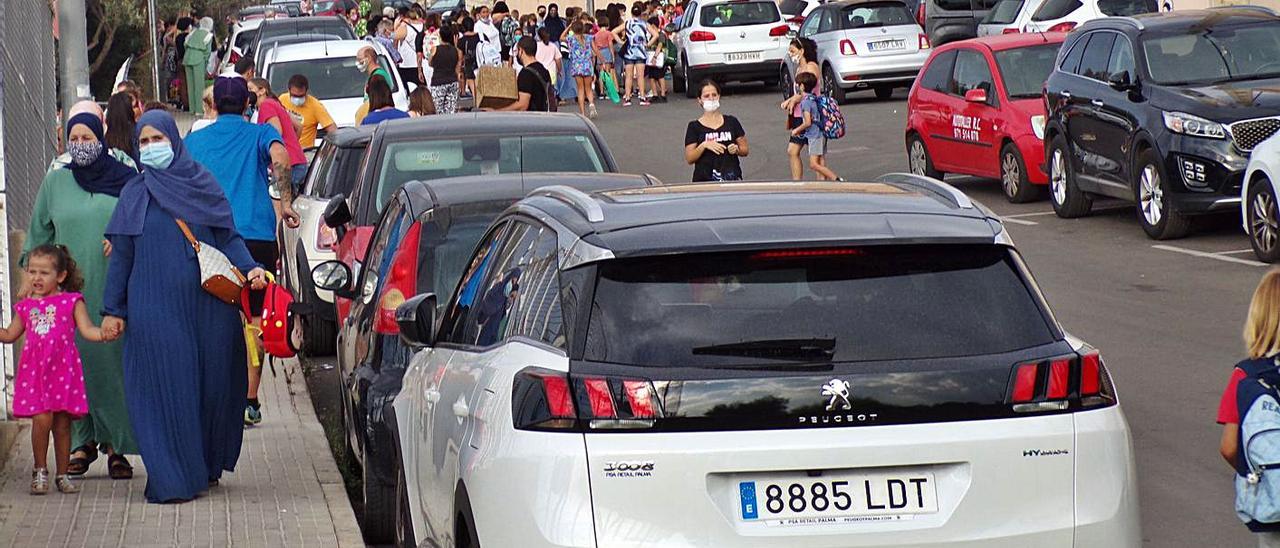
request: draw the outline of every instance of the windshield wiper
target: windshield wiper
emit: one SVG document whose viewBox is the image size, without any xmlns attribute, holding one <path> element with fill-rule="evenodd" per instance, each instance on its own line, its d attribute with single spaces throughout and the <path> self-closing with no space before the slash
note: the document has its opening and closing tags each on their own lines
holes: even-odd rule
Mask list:
<svg viewBox="0 0 1280 548">
<path fill-rule="evenodd" d="M 834 355 L 836 338 L 798 338 L 794 339 L 769 339 L 695 347 L 691 350 L 693 355 L 717 355 L 785 359 L 831 359 Z"/>
</svg>

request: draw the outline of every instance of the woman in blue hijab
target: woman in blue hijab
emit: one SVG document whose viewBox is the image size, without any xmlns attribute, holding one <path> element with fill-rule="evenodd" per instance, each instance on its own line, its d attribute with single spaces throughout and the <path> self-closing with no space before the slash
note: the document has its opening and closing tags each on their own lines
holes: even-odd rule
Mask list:
<svg viewBox="0 0 1280 548">
<path fill-rule="evenodd" d="M 112 244 L 105 294 L 103 329 L 108 336 L 124 335 L 124 375 L 129 417 L 147 472 L 146 499 L 153 503 L 185 502 L 216 485 L 224 471 L 233 471 L 240 452 L 247 377 L 244 339 L 239 311 L 203 290 L 197 256 L 175 221 L 184 220 L 197 240 L 217 248 L 259 288 L 264 285 L 262 268 L 254 262 L 234 224 L 229 203 L 213 176 L 187 154 L 173 118 L 165 111 L 149 111 L 138 120 L 136 139 L 143 172 L 125 184 L 105 233 Z"/>
</svg>

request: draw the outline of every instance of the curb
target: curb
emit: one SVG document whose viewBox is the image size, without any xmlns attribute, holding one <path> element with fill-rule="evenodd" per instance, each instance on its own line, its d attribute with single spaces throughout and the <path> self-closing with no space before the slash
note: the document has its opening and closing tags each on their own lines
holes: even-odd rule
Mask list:
<svg viewBox="0 0 1280 548">
<path fill-rule="evenodd" d="M 10 454 L 19 435 L 24 429 L 23 423 L 16 420 L 0 420 L 0 470 L 4 469 L 11 455 Z"/>
</svg>

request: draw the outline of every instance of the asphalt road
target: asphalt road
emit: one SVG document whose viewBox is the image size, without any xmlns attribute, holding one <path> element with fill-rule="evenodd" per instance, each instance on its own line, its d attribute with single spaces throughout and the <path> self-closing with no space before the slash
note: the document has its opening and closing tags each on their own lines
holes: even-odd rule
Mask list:
<svg viewBox="0 0 1280 548">
<path fill-rule="evenodd" d="M 1074 220 L 1058 219 L 1047 201 L 1018 205 L 1006 203 L 996 181 L 952 177 L 947 180 L 1006 217 L 1008 228 L 1061 321 L 1069 331 L 1099 348 L 1112 374 L 1132 430 L 1137 454 L 1144 538 L 1148 546 L 1245 546 L 1256 542 L 1233 515 L 1231 471 L 1216 452 L 1221 428 L 1214 423 L 1217 403 L 1233 364 L 1242 356 L 1241 330 L 1251 292 L 1266 267 L 1254 261 L 1237 215 L 1202 220 L 1189 238 L 1168 243 L 1148 240 L 1137 223 L 1133 206 L 1117 203 L 1097 203 L 1093 216 Z M 673 95 L 670 103 L 623 108 L 602 104 L 597 122 L 624 171 L 652 173 L 666 182 L 688 181 L 692 169 L 683 162 L 683 137 L 687 123 L 701 114 L 697 102 Z M 898 90 L 890 101 L 877 101 L 871 92 L 853 93 L 843 110 L 850 127 L 846 138 L 828 144 L 830 167 L 850 181 L 908 169 L 903 144 L 907 90 Z M 726 91 L 721 110 L 741 119 L 752 148 L 743 165 L 747 179 L 789 179 L 779 92 L 755 86 L 734 86 Z"/>
</svg>

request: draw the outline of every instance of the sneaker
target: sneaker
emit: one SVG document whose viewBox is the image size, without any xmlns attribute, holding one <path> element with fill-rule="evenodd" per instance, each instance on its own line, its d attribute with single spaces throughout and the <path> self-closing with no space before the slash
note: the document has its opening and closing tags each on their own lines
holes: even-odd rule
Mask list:
<svg viewBox="0 0 1280 548">
<path fill-rule="evenodd" d="M 44 468 L 32 470 L 32 479 L 30 487 L 30 494 L 35 495 L 43 495 L 48 493 L 49 485 L 48 470 Z"/>
<path fill-rule="evenodd" d="M 595 104 L 590 104 L 588 111 L 588 117 L 591 119 L 596 119 L 598 116 L 598 112 Z"/>
<path fill-rule="evenodd" d="M 622 106 L 627 107 L 633 106 L 632 105 L 632 101 L 629 97 L 623 101 Z"/>
<path fill-rule="evenodd" d="M 638 103 L 642 106 L 650 106 L 650 101 L 646 98 L 641 98 L 640 103 Z"/>
<path fill-rule="evenodd" d="M 255 408 L 248 404 L 245 409 L 244 418 L 244 424 L 247 426 L 253 426 L 261 423 L 262 421 L 261 407 Z"/>
<path fill-rule="evenodd" d="M 68 475 L 58 475 L 55 479 L 55 484 L 59 492 L 66 494 L 74 494 L 80 492 L 80 488 L 72 483 Z"/>
</svg>

